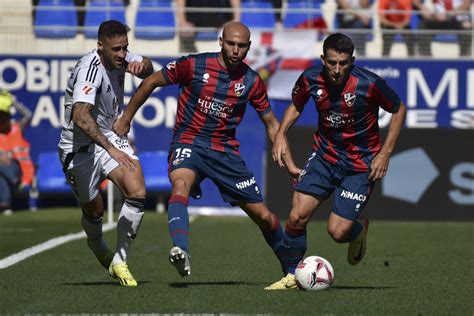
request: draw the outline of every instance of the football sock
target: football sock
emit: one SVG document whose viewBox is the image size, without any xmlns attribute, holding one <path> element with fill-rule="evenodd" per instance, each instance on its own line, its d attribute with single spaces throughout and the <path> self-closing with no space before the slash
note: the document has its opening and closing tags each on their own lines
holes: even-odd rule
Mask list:
<svg viewBox="0 0 474 316">
<path fill-rule="evenodd" d="M 168 205 L 168 223 L 169 233 L 173 243 L 173 245 L 180 247 L 183 250 L 189 253 L 188 237 L 189 233 L 189 218 L 187 206 L 188 206 L 188 200 L 186 197 L 178 195 L 172 195 L 169 200 Z"/>
<path fill-rule="evenodd" d="M 359 236 L 363 229 L 363 226 L 359 221 L 355 220 L 352 226 L 352 229 L 346 241 L 346 242 L 350 242 L 354 240 Z"/>
<path fill-rule="evenodd" d="M 97 255 L 101 256 L 105 254 L 108 250 L 105 240 L 102 237 L 102 222 L 103 218 L 101 217 L 97 218 L 93 218 L 83 213 L 81 219 L 81 223 L 89 241 L 90 246 L 92 251 Z"/>
<path fill-rule="evenodd" d="M 112 263 L 117 264 L 127 262 L 128 253 L 131 245 L 136 237 L 139 228 L 143 217 L 143 211 L 145 200 L 145 198 L 126 198 L 120 213 L 117 224 L 117 247 Z"/>
<path fill-rule="evenodd" d="M 298 264 L 303 258 L 307 248 L 307 234 L 305 228 L 297 228 L 293 227 L 287 222 L 285 227 L 284 240 L 283 246 L 286 259 L 287 269 L 286 273 L 296 274 L 295 271 Z"/>
<path fill-rule="evenodd" d="M 267 243 L 273 250 L 278 259 L 285 274 L 286 270 L 286 264 L 284 258 L 284 254 L 282 253 L 283 235 L 283 230 L 280 224 L 279 218 L 276 214 L 272 213 L 272 218 L 273 226 L 269 229 L 265 230 L 261 229 L 263 235 Z"/>
</svg>

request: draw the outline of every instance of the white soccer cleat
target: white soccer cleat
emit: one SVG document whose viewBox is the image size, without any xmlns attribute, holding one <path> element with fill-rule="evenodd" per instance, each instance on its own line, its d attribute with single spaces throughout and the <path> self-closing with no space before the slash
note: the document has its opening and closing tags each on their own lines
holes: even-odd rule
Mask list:
<svg viewBox="0 0 474 316">
<path fill-rule="evenodd" d="M 190 276 L 191 272 L 190 261 L 191 256 L 188 253 L 177 246 L 174 246 L 169 252 L 169 260 L 176 269 L 180 275 L 184 277 L 186 276 Z"/>
</svg>

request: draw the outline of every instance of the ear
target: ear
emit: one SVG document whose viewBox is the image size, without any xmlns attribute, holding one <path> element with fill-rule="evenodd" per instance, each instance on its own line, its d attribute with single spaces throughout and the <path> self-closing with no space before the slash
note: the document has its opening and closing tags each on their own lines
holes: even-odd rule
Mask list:
<svg viewBox="0 0 474 316">
<path fill-rule="evenodd" d="M 325 61 L 324 56 L 322 53 L 320 56 L 321 61 L 323 66 L 325 66 Z"/>
<path fill-rule="evenodd" d="M 97 47 L 100 52 L 103 48 L 103 44 L 102 41 L 99 40 L 97 43 Z"/>
<path fill-rule="evenodd" d="M 219 38 L 219 46 L 222 47 L 223 45 L 223 40 L 222 36 L 220 37 Z"/>
</svg>

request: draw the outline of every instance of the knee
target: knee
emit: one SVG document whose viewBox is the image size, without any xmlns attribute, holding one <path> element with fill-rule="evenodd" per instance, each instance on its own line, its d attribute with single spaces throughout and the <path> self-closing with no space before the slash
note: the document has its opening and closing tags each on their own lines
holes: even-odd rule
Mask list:
<svg viewBox="0 0 474 316">
<path fill-rule="evenodd" d="M 187 196 L 190 191 L 190 185 L 183 179 L 176 179 L 172 184 L 172 194 L 177 195 Z"/>
<path fill-rule="evenodd" d="M 328 225 L 327 230 L 332 239 L 338 243 L 343 243 L 347 241 L 347 237 L 349 232 L 339 226 L 332 226 Z"/>
<path fill-rule="evenodd" d="M 306 228 L 310 218 L 309 216 L 305 216 L 300 213 L 295 211 L 291 211 L 289 216 L 288 219 L 288 224 L 292 227 L 300 229 L 302 229 Z"/>
</svg>

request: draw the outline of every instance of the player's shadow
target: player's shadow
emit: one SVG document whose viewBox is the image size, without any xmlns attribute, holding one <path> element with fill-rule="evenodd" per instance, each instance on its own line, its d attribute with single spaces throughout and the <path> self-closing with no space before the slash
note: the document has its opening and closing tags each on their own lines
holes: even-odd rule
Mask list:
<svg viewBox="0 0 474 316">
<path fill-rule="evenodd" d="M 170 287 L 177 288 L 186 288 L 196 286 L 210 286 L 208 285 L 215 286 L 233 286 L 237 285 L 237 286 L 241 285 L 248 286 L 259 286 L 263 284 L 263 283 L 254 282 L 232 281 L 218 281 L 214 282 L 175 282 L 169 283 Z"/>
<path fill-rule="evenodd" d="M 105 282 L 77 282 L 65 283 L 61 283 L 61 285 L 74 286 L 119 286 L 121 285 L 117 282 L 119 281 L 109 281 Z M 143 285 L 149 283 L 149 281 L 138 281 L 139 286 L 140 285 Z"/>
<path fill-rule="evenodd" d="M 388 286 L 331 286 L 330 289 L 339 290 L 358 290 L 362 289 L 377 290 L 394 289 L 398 287 Z"/>
</svg>

